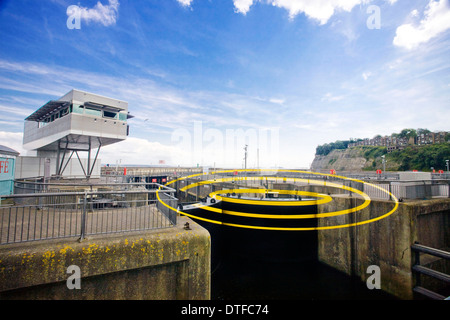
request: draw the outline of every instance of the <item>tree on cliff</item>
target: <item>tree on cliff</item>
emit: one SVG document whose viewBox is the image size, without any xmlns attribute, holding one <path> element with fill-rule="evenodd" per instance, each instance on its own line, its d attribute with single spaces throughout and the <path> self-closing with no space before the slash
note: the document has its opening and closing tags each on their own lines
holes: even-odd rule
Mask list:
<svg viewBox="0 0 450 320">
<path fill-rule="evenodd" d="M 332 151 L 336 149 L 347 149 L 348 145 L 351 142 L 349 141 L 336 141 L 336 142 L 320 145 L 316 148 L 316 155 L 327 155 Z"/>
<path fill-rule="evenodd" d="M 401 164 L 397 170 L 411 170 L 430 171 L 432 167 L 436 170 L 445 170 L 445 160 L 450 158 L 450 144 L 445 143 L 421 146 L 412 146 L 408 147 L 403 150 L 395 151 L 389 154 L 388 155 L 388 162 L 391 159 Z"/>
<path fill-rule="evenodd" d="M 417 137 L 417 131 L 414 129 L 404 129 L 400 132 L 399 137 L 403 138 L 407 138 L 408 139 Z"/>
</svg>

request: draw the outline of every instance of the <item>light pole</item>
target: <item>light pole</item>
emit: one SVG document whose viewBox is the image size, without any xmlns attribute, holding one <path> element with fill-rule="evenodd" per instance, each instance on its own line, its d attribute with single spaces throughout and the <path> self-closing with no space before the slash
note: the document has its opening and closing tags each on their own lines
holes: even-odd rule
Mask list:
<svg viewBox="0 0 450 320">
<path fill-rule="evenodd" d="M 446 160 L 447 173 L 449 173 L 449 160 Z"/>
<path fill-rule="evenodd" d="M 382 160 L 383 168 L 383 173 L 385 173 L 386 168 L 386 164 L 385 155 L 383 155 L 381 156 Z"/>
<path fill-rule="evenodd" d="M 245 167 L 243 168 L 247 169 L 247 149 L 248 145 L 245 145 L 244 149 L 245 151 L 245 158 L 244 156 L 245 163 Z"/>
</svg>

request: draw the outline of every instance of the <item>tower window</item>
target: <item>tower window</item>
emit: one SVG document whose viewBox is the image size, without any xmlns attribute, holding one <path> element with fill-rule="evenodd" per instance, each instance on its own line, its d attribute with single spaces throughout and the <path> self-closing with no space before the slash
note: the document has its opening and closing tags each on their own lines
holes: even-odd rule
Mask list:
<svg viewBox="0 0 450 320">
<path fill-rule="evenodd" d="M 103 117 L 106 118 L 116 119 L 117 115 L 117 113 L 108 111 L 103 111 Z"/>
</svg>

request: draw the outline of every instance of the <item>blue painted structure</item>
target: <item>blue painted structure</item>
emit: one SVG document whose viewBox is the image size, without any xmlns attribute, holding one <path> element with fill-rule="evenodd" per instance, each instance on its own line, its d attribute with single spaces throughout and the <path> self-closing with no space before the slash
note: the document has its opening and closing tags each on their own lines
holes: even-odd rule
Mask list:
<svg viewBox="0 0 450 320">
<path fill-rule="evenodd" d="M 0 195 L 8 195 L 13 194 L 14 190 L 15 167 L 16 158 L 19 154 L 18 152 L 8 147 L 0 145 Z"/>
</svg>

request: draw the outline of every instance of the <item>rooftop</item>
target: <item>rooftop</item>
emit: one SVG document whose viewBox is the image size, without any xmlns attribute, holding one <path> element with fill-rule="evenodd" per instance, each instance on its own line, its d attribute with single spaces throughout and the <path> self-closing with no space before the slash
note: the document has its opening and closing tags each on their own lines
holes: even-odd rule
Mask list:
<svg viewBox="0 0 450 320">
<path fill-rule="evenodd" d="M 91 108 L 113 112 L 118 112 L 127 110 L 127 102 L 105 97 L 98 95 L 73 89 L 58 100 L 51 100 L 30 115 L 24 120 L 29 121 L 36 121 L 38 122 L 58 112 L 62 109 L 70 106 L 74 99 L 75 99 L 85 106 Z M 127 119 L 134 117 L 128 113 Z"/>
<path fill-rule="evenodd" d="M 14 156 L 18 156 L 20 153 L 10 148 L 3 145 L 0 145 L 0 154 L 4 154 Z"/>
</svg>

